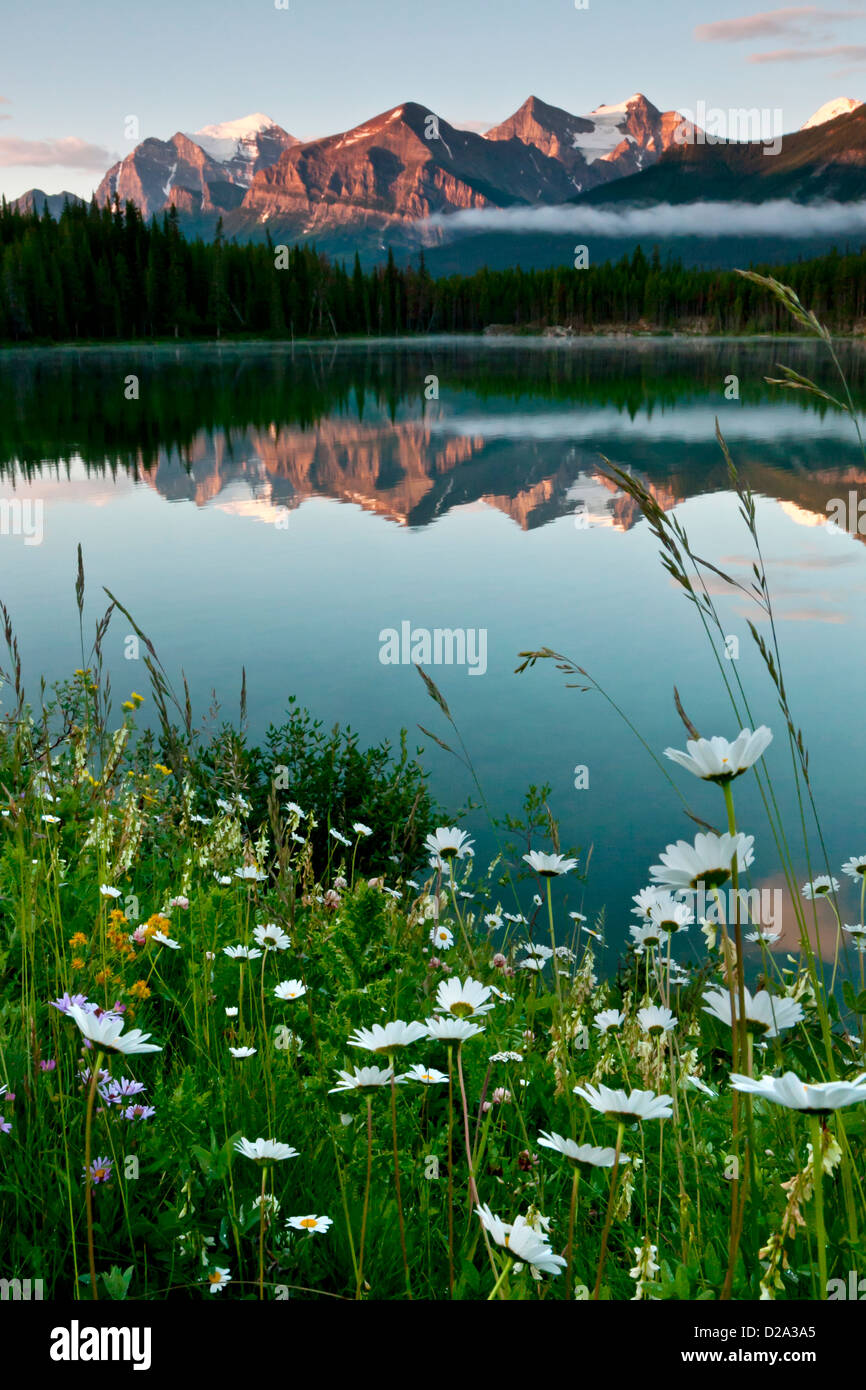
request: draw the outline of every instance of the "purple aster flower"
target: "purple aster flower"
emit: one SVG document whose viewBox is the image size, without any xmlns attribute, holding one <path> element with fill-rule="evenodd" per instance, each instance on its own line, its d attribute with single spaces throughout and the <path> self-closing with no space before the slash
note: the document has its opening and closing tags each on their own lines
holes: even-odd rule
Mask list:
<svg viewBox="0 0 866 1390">
<path fill-rule="evenodd" d="M 113 1164 L 111 1158 L 104 1156 L 100 1156 L 93 1160 L 90 1167 L 90 1176 L 92 1184 L 107 1183 L 111 1178 Z M 85 1168 L 84 1173 L 84 1179 L 86 1182 L 87 1172 Z"/>
<path fill-rule="evenodd" d="M 0 1115 L 0 1132 L 10 1134 L 12 1127 L 11 1122 L 5 1120 L 4 1116 Z"/>
<path fill-rule="evenodd" d="M 78 1072 L 79 1079 L 84 1086 L 89 1086 L 93 1075 L 88 1067 Z M 110 1073 L 106 1068 L 101 1068 L 99 1074 L 98 1087 L 103 1086 L 111 1081 Z"/>
<path fill-rule="evenodd" d="M 125 1077 L 118 1079 L 112 1079 L 106 1089 L 103 1097 L 109 1104 L 121 1104 L 126 1099 L 141 1093 L 145 1088 L 143 1083 Z"/>
<path fill-rule="evenodd" d="M 156 1112 L 153 1106 L 139 1104 L 127 1107 L 123 1114 L 124 1118 L 131 1121 L 142 1120 L 146 1120 L 152 1117 Z"/>
<path fill-rule="evenodd" d="M 71 996 L 67 991 L 58 999 L 49 1003 L 62 1013 L 66 1014 L 72 1006 L 77 1006 L 87 1013 L 97 1012 L 97 1005 L 91 1002 L 82 994 L 78 993 Z"/>
<path fill-rule="evenodd" d="M 56 1070 L 56 1059 L 42 1059 L 39 1063 L 40 1070 L 44 1072 L 48 1072 Z"/>
</svg>

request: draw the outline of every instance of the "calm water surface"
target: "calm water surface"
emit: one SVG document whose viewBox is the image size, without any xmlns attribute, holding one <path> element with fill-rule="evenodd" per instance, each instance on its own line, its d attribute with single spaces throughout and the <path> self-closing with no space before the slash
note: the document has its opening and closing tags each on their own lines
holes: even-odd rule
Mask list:
<svg viewBox="0 0 866 1390">
<path fill-rule="evenodd" d="M 519 651 L 544 645 L 566 653 L 594 675 L 657 751 L 684 740 L 671 698 L 674 683 L 702 732 L 735 732 L 713 659 L 692 609 L 661 568 L 654 540 L 632 502 L 609 485 L 599 468 L 601 454 L 635 471 L 666 510 L 675 507 L 697 550 L 748 584 L 752 556 L 713 430 L 717 415 L 738 467 L 758 494 L 758 519 L 795 717 L 806 733 L 831 861 L 866 852 L 862 786 L 866 549 L 861 538 L 827 530 L 828 503 L 863 490 L 866 474 L 850 420 L 763 382 L 780 360 L 832 383 L 816 347 L 795 343 L 543 343 L 440 340 L 390 345 L 74 350 L 0 354 L 0 498 L 42 503 L 43 540 L 29 545 L 6 518 L 0 542 L 0 594 L 11 611 L 34 698 L 39 674 L 59 679 L 80 663 L 73 586 L 77 544 L 83 547 L 92 620 L 105 584 L 133 612 L 172 675 L 185 670 L 197 710 L 204 713 L 215 690 L 228 715 L 236 711 L 241 667 L 246 667 L 252 733 L 261 734 L 294 694 L 325 721 L 351 723 L 366 742 L 413 730 L 439 798 L 456 812 L 475 791 L 467 772 L 416 730 L 420 722 L 447 739 L 447 731 L 411 665 L 382 664 L 380 634 L 388 628 L 485 630 L 485 674 L 455 665 L 430 668 L 452 709 L 494 812 L 517 812 L 528 785 L 549 783 L 564 842 L 592 851 L 588 883 L 572 888 L 570 906 L 607 911 L 610 941 L 622 940 L 632 895 L 668 840 L 694 834 L 677 796 L 612 708 L 598 695 L 569 690 L 551 664 L 515 676 Z M 789 763 L 774 693 L 747 632 L 748 601 L 717 583 L 726 632 L 740 639 L 739 673 L 749 692 L 754 718 L 778 731 L 769 760 L 783 797 L 790 796 Z M 769 881 L 775 867 L 762 810 L 743 779 L 740 822 L 759 837 L 755 883 Z M 124 620 L 117 621 L 108 655 L 116 695 L 144 687 L 145 671 L 123 659 Z M 714 789 L 674 772 L 696 813 L 718 824 L 723 817 Z M 857 399 L 866 391 L 863 359 L 853 347 L 842 354 Z M 496 844 L 477 811 L 468 816 L 484 852 Z M 129 374 L 139 377 L 139 401 L 124 399 Z M 725 399 L 725 379 L 738 376 L 740 400 Z M 574 788 L 577 766 L 588 769 L 588 788 Z"/>
</svg>

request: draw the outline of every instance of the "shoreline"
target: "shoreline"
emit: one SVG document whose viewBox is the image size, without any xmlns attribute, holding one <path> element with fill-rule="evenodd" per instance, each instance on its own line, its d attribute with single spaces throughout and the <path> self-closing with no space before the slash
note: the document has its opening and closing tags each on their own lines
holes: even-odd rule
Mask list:
<svg viewBox="0 0 866 1390">
<path fill-rule="evenodd" d="M 383 336 L 354 336 L 289 338 L 235 337 L 202 337 L 105 340 L 81 339 L 33 342 L 0 342 L 0 357 L 43 352 L 99 352 L 155 350 L 182 351 L 192 348 L 293 350 L 299 348 L 335 349 L 343 346 L 366 347 L 410 347 L 434 344 L 511 345 L 518 343 L 525 346 L 553 348 L 598 345 L 644 344 L 797 343 L 816 343 L 815 335 L 790 333 L 718 334 L 669 330 L 640 330 L 609 326 L 599 332 L 577 333 L 566 329 L 526 330 L 491 325 L 481 333 L 447 333 Z M 866 333 L 832 333 L 833 341 L 866 345 Z"/>
</svg>

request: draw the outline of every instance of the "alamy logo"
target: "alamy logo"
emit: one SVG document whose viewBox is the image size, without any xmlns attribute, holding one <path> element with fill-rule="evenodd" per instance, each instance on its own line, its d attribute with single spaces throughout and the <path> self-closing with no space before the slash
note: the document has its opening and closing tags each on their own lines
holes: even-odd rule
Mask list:
<svg viewBox="0 0 866 1390">
<path fill-rule="evenodd" d="M 40 545 L 44 537 L 44 503 L 42 499 L 0 498 L 0 536 L 24 536 L 24 545 Z"/>
<path fill-rule="evenodd" d="M 728 142 L 744 142 L 763 143 L 763 155 L 773 156 L 782 152 L 783 114 L 781 108 L 730 108 L 726 111 L 720 108 L 708 107 L 705 101 L 699 99 L 695 113 L 686 108 L 679 108 L 680 122 L 673 132 L 674 143 L 678 145 L 692 144 L 711 145 Z"/>
<path fill-rule="evenodd" d="M 28 1301 L 32 1300 L 39 1301 L 43 1300 L 43 1283 L 41 1279 L 29 1280 L 11 1279 L 1 1278 L 0 1283 L 0 1301 L 12 1300 L 17 1301 Z"/>
<path fill-rule="evenodd" d="M 854 1301 L 866 1301 L 866 1278 L 858 1278 L 857 1270 L 849 1270 L 847 1282 L 840 1278 L 832 1278 L 827 1281 L 827 1301 L 849 1300 Z"/>
<path fill-rule="evenodd" d="M 395 628 L 382 629 L 379 634 L 379 660 L 381 664 L 456 665 L 468 666 L 470 676 L 484 675 L 487 668 L 487 629 L 437 629 L 413 628 L 410 621 L 403 620 L 399 631 Z"/>
<path fill-rule="evenodd" d="M 77 1320 L 72 1320 L 69 1327 L 58 1326 L 52 1329 L 49 1353 L 51 1360 L 59 1362 L 82 1361 L 119 1361 L 132 1362 L 134 1371 L 147 1370 L 151 1367 L 151 1329 L 138 1327 L 103 1327 L 86 1326 L 82 1328 Z"/>
<path fill-rule="evenodd" d="M 846 532 L 852 536 L 866 536 L 866 498 L 860 498 L 856 491 L 851 490 L 846 498 L 832 498 L 826 505 L 826 509 L 829 514 L 826 529 L 832 533 Z"/>
</svg>

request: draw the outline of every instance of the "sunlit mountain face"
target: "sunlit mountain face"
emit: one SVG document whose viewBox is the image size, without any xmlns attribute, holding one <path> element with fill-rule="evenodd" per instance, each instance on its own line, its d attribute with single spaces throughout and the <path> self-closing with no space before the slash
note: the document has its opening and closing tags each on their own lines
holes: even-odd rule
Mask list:
<svg viewBox="0 0 866 1390">
<path fill-rule="evenodd" d="M 564 843 L 592 850 L 590 879 L 570 905 L 577 911 L 606 909 L 615 944 L 639 884 L 623 884 L 620 869 L 624 838 L 636 863 L 653 864 L 667 841 L 694 833 L 676 796 L 608 702 L 573 689 L 547 664 L 518 677 L 519 652 L 547 645 L 590 671 L 654 750 L 683 741 L 672 686 L 705 732 L 734 733 L 716 662 L 695 613 L 659 562 L 657 542 L 634 501 L 611 479 L 605 459 L 631 472 L 686 529 L 695 549 L 723 572 L 711 584 L 725 634 L 736 639 L 737 675 L 748 688 L 753 723 L 778 724 L 776 695 L 748 628 L 768 628 L 750 593 L 754 552 L 715 432 L 717 419 L 742 481 L 751 486 L 791 699 L 814 757 L 814 780 L 832 863 L 854 852 L 844 812 L 860 796 L 858 763 L 827 730 L 860 720 L 866 613 L 866 555 L 856 516 L 866 474 L 852 421 L 829 404 L 767 385 L 780 360 L 835 390 L 818 348 L 795 342 L 557 342 L 466 339 L 385 343 L 10 352 L 0 355 L 0 591 L 18 636 L 27 680 L 64 678 L 82 662 L 72 588 L 79 542 L 85 559 L 88 625 L 104 610 L 110 589 L 152 639 L 167 671 L 185 671 L 198 712 L 220 702 L 231 714 L 245 669 L 251 737 L 282 719 L 290 694 L 328 723 L 350 723 L 364 741 L 391 737 L 403 726 L 420 745 L 436 796 L 453 813 L 478 792 L 466 769 L 417 728 L 446 733 L 411 662 L 382 663 L 381 633 L 411 627 L 485 632 L 485 669 L 476 680 L 460 664 L 433 666 L 495 815 L 518 812 L 528 785 L 547 785 Z M 148 678 L 123 655 L 123 617 L 105 657 L 118 698 Z M 842 362 L 857 401 L 866 385 L 861 350 L 842 347 Z M 481 852 L 497 852 L 500 839 L 479 811 L 466 812 Z M 739 823 L 760 832 L 762 811 L 743 784 Z M 575 767 L 589 767 L 589 788 L 576 790 Z M 794 794 L 778 759 L 779 795 Z M 827 525 L 841 508 L 853 526 Z"/>
</svg>

